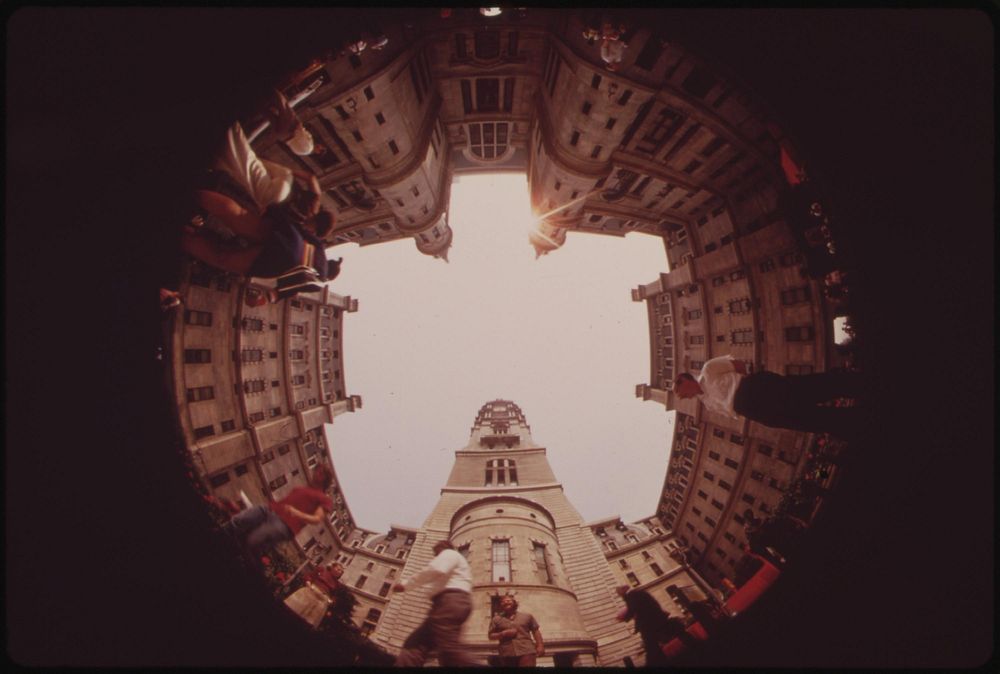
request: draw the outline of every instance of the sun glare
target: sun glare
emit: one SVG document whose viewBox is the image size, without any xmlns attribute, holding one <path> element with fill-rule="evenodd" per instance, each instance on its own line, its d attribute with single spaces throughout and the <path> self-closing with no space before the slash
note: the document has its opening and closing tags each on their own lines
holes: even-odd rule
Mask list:
<svg viewBox="0 0 1000 674">
<path fill-rule="evenodd" d="M 525 411 L 535 442 L 547 448 L 551 467 L 585 520 L 615 515 L 634 520 L 654 513 L 665 470 L 663 442 L 674 415 L 634 397 L 634 385 L 649 381 L 649 343 L 645 304 L 631 302 L 630 289 L 655 279 L 667 266 L 662 240 L 641 234 L 620 237 L 570 232 L 562 248 L 537 259 L 527 236 L 537 217 L 531 210 L 524 174 L 462 175 L 452 186 L 449 222 L 454 234 L 447 262 L 420 254 L 411 238 L 367 247 L 340 247 L 334 254 L 344 257 L 343 271 L 331 289 L 359 299 L 360 310 L 345 318 L 346 391 L 363 397 L 363 409 L 340 417 L 327 429 L 336 467 L 356 520 L 367 529 L 383 530 L 392 523 L 419 527 L 436 501 L 454 460 L 453 452 L 467 444 L 470 424 L 482 403 L 498 398 L 511 399 Z"/>
</svg>

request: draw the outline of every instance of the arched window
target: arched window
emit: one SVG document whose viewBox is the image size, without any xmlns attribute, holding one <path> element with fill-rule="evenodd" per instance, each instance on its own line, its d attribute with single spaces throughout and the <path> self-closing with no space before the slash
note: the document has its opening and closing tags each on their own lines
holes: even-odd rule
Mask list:
<svg viewBox="0 0 1000 674">
<path fill-rule="evenodd" d="M 475 160 L 491 162 L 508 158 L 509 153 L 513 151 L 509 144 L 510 126 L 509 122 L 483 122 L 467 124 L 469 142 L 468 151 Z"/>
</svg>

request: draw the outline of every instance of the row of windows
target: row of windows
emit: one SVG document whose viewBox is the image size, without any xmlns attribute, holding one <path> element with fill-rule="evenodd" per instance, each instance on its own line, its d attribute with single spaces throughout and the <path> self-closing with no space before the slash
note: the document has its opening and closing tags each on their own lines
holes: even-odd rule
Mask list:
<svg viewBox="0 0 1000 674">
<path fill-rule="evenodd" d="M 511 459 L 491 459 L 486 462 L 485 477 L 484 485 L 503 485 L 516 486 L 518 483 L 515 461 Z"/>
</svg>

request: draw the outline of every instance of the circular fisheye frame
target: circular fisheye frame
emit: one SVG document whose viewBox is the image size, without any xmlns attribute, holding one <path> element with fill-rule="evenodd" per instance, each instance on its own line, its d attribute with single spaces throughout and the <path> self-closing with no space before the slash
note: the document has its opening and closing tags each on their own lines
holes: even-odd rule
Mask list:
<svg viewBox="0 0 1000 674">
<path fill-rule="evenodd" d="M 185 460 L 223 541 L 272 591 L 279 608 L 367 665 L 422 664 L 429 653 L 413 648 L 424 615 L 432 622 L 455 601 L 467 601 L 462 639 L 431 654 L 439 664 L 510 664 L 513 656 L 546 666 L 676 665 L 708 651 L 793 565 L 864 427 L 861 379 L 851 301 L 854 281 L 835 212 L 808 156 L 756 94 L 654 22 L 634 20 L 627 11 L 481 8 L 379 14 L 358 22 L 343 44 L 318 48 L 314 59 L 271 89 L 262 83 L 258 106 L 235 111 L 191 197 L 194 206 L 178 225 L 183 249 L 178 285 L 159 292 L 168 339 L 164 358 L 171 375 Z M 359 527 L 344 496 L 326 428 L 370 411 L 346 384 L 344 338 L 360 300 L 338 291 L 351 266 L 341 269 L 344 249 L 413 239 L 412 255 L 443 266 L 454 253 L 449 199 L 455 178 L 492 172 L 525 175 L 535 219 L 523 244 L 537 258 L 558 256 L 568 240 L 606 235 L 656 238 L 665 253 L 658 276 L 635 279 L 630 298 L 648 314 L 649 371 L 631 403 L 655 405 L 675 416 L 661 464 L 641 467 L 664 475 L 654 511 L 631 523 L 614 514 L 586 523 L 578 514 L 516 399 L 479 400 L 467 444 L 455 449 L 451 476 L 406 488 L 442 492 L 436 508 L 378 532 Z"/>
</svg>

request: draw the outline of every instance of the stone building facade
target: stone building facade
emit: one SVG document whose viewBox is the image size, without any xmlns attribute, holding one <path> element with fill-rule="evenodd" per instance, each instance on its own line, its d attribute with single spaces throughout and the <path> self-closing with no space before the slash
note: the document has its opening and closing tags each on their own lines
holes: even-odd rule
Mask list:
<svg viewBox="0 0 1000 674">
<path fill-rule="evenodd" d="M 528 424 L 520 408 L 511 401 L 494 400 L 481 407 L 473 424 L 468 445 L 459 450 L 437 505 L 413 537 L 412 553 L 399 576 L 404 579 L 424 567 L 433 556 L 432 547 L 438 540 L 447 539 L 469 560 L 473 575 L 473 611 L 464 628 L 464 639 L 483 661 L 496 654 L 496 643 L 487 640 L 488 625 L 502 595 L 515 595 L 522 610 L 533 614 L 539 622 L 547 650 L 539 665 L 622 666 L 626 658 L 642 663 L 641 645 L 630 626 L 615 620 L 615 614 L 624 606 L 614 589 L 625 583 L 651 591 L 666 609 L 681 614 L 664 590 L 668 586 L 708 586 L 684 563 L 670 557 L 677 544 L 655 517 L 627 527 L 616 519 L 587 525 L 566 497 L 547 460 L 546 449 L 533 442 Z M 392 652 L 398 651 L 406 637 L 424 620 L 430 604 L 425 588 L 391 595 L 372 638 Z"/>
<path fill-rule="evenodd" d="M 785 162 L 797 153 L 766 106 L 729 74 L 660 34 L 654 24 L 632 23 L 622 37 L 628 46 L 616 70 L 606 69 L 597 46 L 583 38 L 584 12 L 533 8 L 492 17 L 461 11 L 444 21 L 435 10 L 384 23 L 387 47 L 316 61 L 283 88 L 322 152 L 300 157 L 264 134 L 253 145 L 261 157 L 315 173 L 337 222 L 326 243 L 367 245 L 412 237 L 419 253 L 447 260 L 454 233 L 448 215 L 451 182 L 464 172 L 523 172 L 538 221 L 527 242 L 539 256 L 558 252 L 568 234 L 653 235 L 663 242 L 668 271 L 632 291 L 632 300 L 646 302 L 650 334 L 650 378 L 635 393 L 677 412 L 665 481 L 656 513 L 635 524 L 612 519 L 585 525 L 564 496 L 516 405 L 504 401 L 506 431 L 492 403 L 480 410 L 469 446 L 460 450 L 439 504 L 422 528 L 394 525 L 384 534 L 357 527 L 337 485 L 332 489 L 337 508 L 325 524 L 305 528 L 297 542 L 302 553 L 318 561 L 338 559 L 348 565 L 344 578 L 360 601 L 354 622 L 392 651 L 425 613 L 426 598 L 418 594 L 392 597 L 391 583 L 429 560 L 432 542 L 445 535 L 465 546 L 477 575 L 476 611 L 468 624 L 468 638 L 485 657 L 493 645 L 485 641 L 485 623 L 498 593 L 517 592 L 523 608 L 538 615 L 550 649 L 549 662 L 612 665 L 638 659 L 638 641 L 612 619 L 616 583 L 649 589 L 667 611 L 681 612 L 668 587 L 711 598 L 733 573 L 743 545 L 742 514 L 747 506 L 765 516 L 799 473 L 815 437 L 719 417 L 671 393 L 678 372 L 697 373 L 705 359 L 731 353 L 757 368 L 792 374 L 823 371 L 839 364 L 832 340 L 831 313 L 819 281 L 807 273 L 784 197 L 790 187 Z M 181 286 L 186 304 L 173 329 L 173 375 L 183 436 L 202 477 L 215 493 L 232 498 L 244 491 L 254 503 L 281 496 L 317 461 L 330 462 L 321 427 L 361 405 L 361 398 L 345 393 L 341 320 L 358 302 L 326 291 L 250 310 L 241 300 L 249 284 L 209 273 L 195 263 Z M 508 540 L 511 576 L 494 577 L 494 541 Z"/>
<path fill-rule="evenodd" d="M 361 408 L 361 396 L 346 394 L 342 338 L 344 314 L 358 310 L 358 300 L 332 293 L 329 289 L 258 307 L 249 307 L 244 299 L 249 289 L 267 290 L 262 286 L 192 262 L 185 267 L 180 287 L 185 304 L 173 317 L 171 336 L 171 374 L 181 436 L 199 475 L 213 494 L 239 502 L 244 494 L 254 505 L 284 497 L 293 487 L 304 485 L 311 470 L 321 463 L 333 468 L 324 428 L 342 414 Z M 323 560 L 342 547 L 357 530 L 335 478 L 330 492 L 337 508 L 326 523 L 305 526 L 294 543 L 304 557 Z"/>
</svg>

